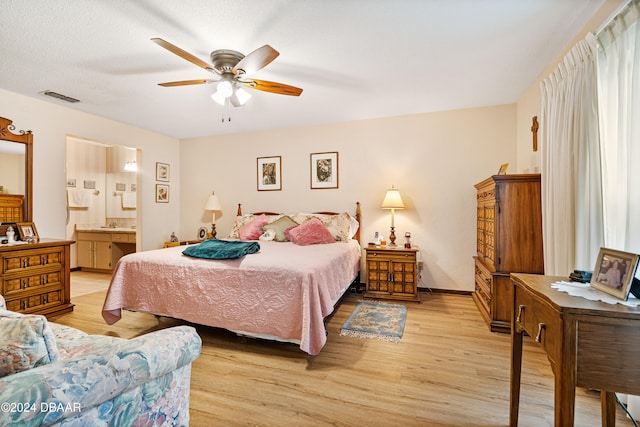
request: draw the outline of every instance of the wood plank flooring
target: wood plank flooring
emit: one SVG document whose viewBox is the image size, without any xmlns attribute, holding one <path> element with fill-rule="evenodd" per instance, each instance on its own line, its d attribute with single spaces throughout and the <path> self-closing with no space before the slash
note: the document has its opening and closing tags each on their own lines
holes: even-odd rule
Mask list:
<svg viewBox="0 0 640 427">
<path fill-rule="evenodd" d="M 190 413 L 192 426 L 467 426 L 474 427 L 505 426 L 509 424 L 509 406 L 510 336 L 491 333 L 483 322 L 470 296 L 438 293 L 427 293 L 420 304 L 406 303 L 408 311 L 404 336 L 398 344 L 370 339 L 340 337 L 340 328 L 362 297 L 357 294 L 349 294 L 328 321 L 328 342 L 320 354 L 314 357 L 304 354 L 295 345 L 242 338 L 223 330 L 197 326 L 203 345 L 201 356 L 194 362 L 192 371 Z M 92 333 L 128 338 L 181 323 L 173 319 L 157 319 L 149 314 L 125 312 L 121 321 L 111 326 L 105 324 L 100 315 L 105 290 L 72 297 L 76 311 L 58 317 L 54 321 Z M 525 341 L 520 409 L 520 427 L 553 426 L 553 377 L 546 357 L 528 337 Z M 576 402 L 576 427 L 600 426 L 600 393 L 578 388 Z M 622 410 L 618 407 L 617 426 L 633 426 Z M 93 279 L 72 273 L 74 282 Z"/>
</svg>

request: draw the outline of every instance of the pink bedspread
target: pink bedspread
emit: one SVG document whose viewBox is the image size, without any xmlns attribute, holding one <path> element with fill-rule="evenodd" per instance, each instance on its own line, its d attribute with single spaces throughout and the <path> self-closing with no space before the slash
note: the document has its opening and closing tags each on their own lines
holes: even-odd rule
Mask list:
<svg viewBox="0 0 640 427">
<path fill-rule="evenodd" d="M 283 340 L 298 342 L 302 350 L 312 355 L 318 354 L 326 342 L 326 333 L 323 319 L 332 312 L 334 303 L 356 276 L 360 267 L 360 247 L 357 241 L 353 240 L 348 243 L 341 242 L 319 245 L 299 246 L 289 242 L 260 242 L 261 251 L 233 260 L 208 260 L 189 257 L 182 254 L 184 246 L 134 253 L 121 258 L 114 271 L 101 315 L 109 325 L 119 321 L 123 308 L 165 315 L 199 324 L 256 334 L 269 335 Z"/>
</svg>

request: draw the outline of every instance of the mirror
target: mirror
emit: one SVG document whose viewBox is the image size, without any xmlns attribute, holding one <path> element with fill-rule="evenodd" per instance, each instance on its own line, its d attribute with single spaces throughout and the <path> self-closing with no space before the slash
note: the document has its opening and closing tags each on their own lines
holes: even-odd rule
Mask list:
<svg viewBox="0 0 640 427">
<path fill-rule="evenodd" d="M 33 170 L 33 134 L 29 131 L 25 131 L 21 130 L 16 132 L 12 121 L 6 118 L 0 117 L 0 186 L 3 187 L 0 196 L 11 195 L 19 195 L 23 196 L 23 214 L 19 221 L 12 221 L 5 219 L 4 222 L 31 222 L 33 219 L 33 180 L 32 176 Z M 1 216 L 0 221 L 3 221 Z"/>
</svg>

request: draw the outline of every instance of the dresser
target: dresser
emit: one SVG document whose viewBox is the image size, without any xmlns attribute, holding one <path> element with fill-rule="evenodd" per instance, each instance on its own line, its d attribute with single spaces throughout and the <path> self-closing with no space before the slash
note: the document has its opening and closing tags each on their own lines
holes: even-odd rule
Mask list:
<svg viewBox="0 0 640 427">
<path fill-rule="evenodd" d="M 541 201 L 541 183 L 539 174 L 494 175 L 475 185 L 477 192 L 477 252 L 475 257 L 475 285 L 473 299 L 491 331 L 498 332 L 510 332 L 513 291 L 510 281 L 510 273 L 515 272 L 540 274 L 544 272 Z"/>
<path fill-rule="evenodd" d="M 365 247 L 366 261 L 366 289 L 364 297 L 369 298 L 378 298 L 413 301 L 419 301 L 417 285 L 417 255 L 418 249 L 400 246 L 394 247 L 374 247 Z"/>
<path fill-rule="evenodd" d="M 618 304 L 608 304 L 570 295 L 551 288 L 551 284 L 568 278 L 517 273 L 512 275 L 514 324 L 512 328 L 510 406 L 510 427 L 518 426 L 519 399 L 522 373 L 523 347 L 523 334 L 529 335 L 546 354 L 554 375 L 554 401 L 555 427 L 569 427 L 574 425 L 575 407 L 575 388 L 580 387 L 599 390 L 601 395 L 602 426 L 615 426 L 616 399 L 614 392 L 640 395 L 640 377 L 637 373 L 640 354 L 640 307 L 631 308 Z"/>
<path fill-rule="evenodd" d="M 69 262 L 71 241 L 50 239 L 42 239 L 37 243 L 6 245 L 0 245 L 1 279 L 0 291 L 5 299 L 8 310 L 33 314 L 41 314 L 50 317 L 69 312 L 73 310 L 73 305 L 70 301 L 70 266 Z"/>
</svg>

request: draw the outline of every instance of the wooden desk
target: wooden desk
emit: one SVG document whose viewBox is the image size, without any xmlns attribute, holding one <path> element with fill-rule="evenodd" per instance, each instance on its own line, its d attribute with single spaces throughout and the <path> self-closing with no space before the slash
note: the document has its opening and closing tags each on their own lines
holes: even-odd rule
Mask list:
<svg viewBox="0 0 640 427">
<path fill-rule="evenodd" d="M 514 287 L 514 299 L 512 323 L 511 384 L 510 425 L 514 427 L 518 425 L 518 415 L 522 357 L 522 340 L 525 332 L 543 347 L 549 359 L 555 379 L 555 427 L 574 426 L 575 386 L 601 390 L 602 410 L 602 426 L 614 427 L 616 403 L 614 392 L 640 394 L 639 360 L 640 356 L 640 309 L 591 301 L 549 288 L 551 283 L 568 278 L 518 273 L 511 273 L 511 280 Z"/>
</svg>

